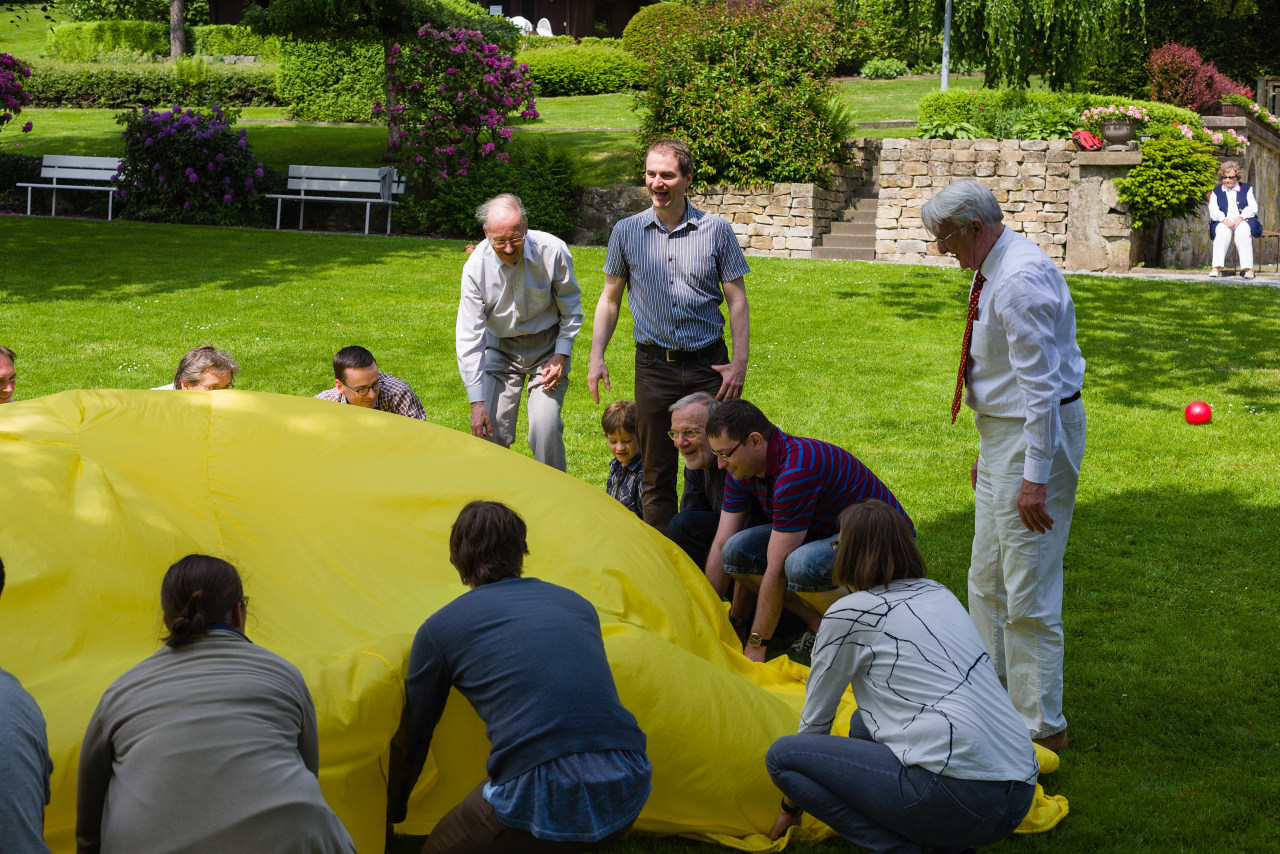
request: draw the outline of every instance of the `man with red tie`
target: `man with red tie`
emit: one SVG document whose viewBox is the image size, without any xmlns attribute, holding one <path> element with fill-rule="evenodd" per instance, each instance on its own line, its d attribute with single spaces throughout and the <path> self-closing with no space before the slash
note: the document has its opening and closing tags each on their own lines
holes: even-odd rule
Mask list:
<svg viewBox="0 0 1280 854">
<path fill-rule="evenodd" d="M 975 492 L 975 529 L 968 586 L 970 614 L 1033 740 L 1056 752 L 1067 745 L 1066 721 L 1062 711 L 1063 632 L 1062 628 L 1063 562 L 1085 443 L 1086 419 L 1081 398 L 1085 361 L 1077 344 L 1074 305 L 1064 276 L 1037 245 L 1003 225 L 1000 205 L 987 186 L 972 180 L 953 182 L 922 206 L 922 220 L 938 241 L 939 252 L 955 254 L 962 268 L 975 270 L 951 415 L 953 423 L 962 401 L 974 410 L 980 449 L 969 475 Z"/>
</svg>

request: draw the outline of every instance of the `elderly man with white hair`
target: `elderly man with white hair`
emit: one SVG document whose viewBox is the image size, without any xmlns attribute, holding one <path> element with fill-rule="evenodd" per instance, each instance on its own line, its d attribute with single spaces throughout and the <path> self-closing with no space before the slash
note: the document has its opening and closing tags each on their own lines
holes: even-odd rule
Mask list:
<svg viewBox="0 0 1280 854">
<path fill-rule="evenodd" d="M 473 250 L 463 269 L 456 332 L 457 363 L 471 406 L 470 424 L 473 435 L 509 448 L 514 440 L 521 396 L 528 393 L 529 442 L 536 460 L 564 472 L 566 465 L 561 410 L 566 392 L 572 348 L 583 320 L 580 290 L 567 244 L 552 234 L 529 229 L 526 209 L 515 194 L 500 194 L 481 205 L 475 213 L 487 237 Z"/>
<path fill-rule="evenodd" d="M 1063 714 L 1063 631 L 1062 627 L 1063 563 L 1085 443 L 1086 421 L 1081 395 L 1086 363 L 1077 344 L 1074 304 L 1063 274 L 1037 245 L 1003 225 L 1001 207 L 989 189 L 977 181 L 955 181 L 923 205 L 922 218 L 943 253 L 955 254 L 962 268 L 975 270 L 951 413 L 953 423 L 962 401 L 975 411 L 980 450 L 969 475 L 975 492 L 975 529 L 969 577 L 969 610 L 1000 675 L 1034 740 L 1055 752 L 1067 746 L 1067 722 Z"/>
</svg>

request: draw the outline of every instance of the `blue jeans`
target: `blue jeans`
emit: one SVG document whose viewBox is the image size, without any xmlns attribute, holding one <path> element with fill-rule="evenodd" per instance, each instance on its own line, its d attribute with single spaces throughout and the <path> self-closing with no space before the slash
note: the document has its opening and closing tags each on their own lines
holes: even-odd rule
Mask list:
<svg viewBox="0 0 1280 854">
<path fill-rule="evenodd" d="M 833 536 L 803 544 L 787 557 L 784 566 L 789 592 L 820 592 L 833 590 L 832 575 L 834 556 L 830 544 L 837 538 Z M 767 550 L 772 527 L 767 524 L 745 529 L 726 540 L 722 553 L 724 571 L 731 575 L 747 575 L 764 576 L 767 566 Z"/>
<path fill-rule="evenodd" d="M 772 780 L 788 797 L 851 842 L 875 854 L 920 854 L 918 842 L 931 846 L 936 854 L 995 843 L 1009 835 L 1028 813 L 1034 796 L 1034 784 L 1018 781 L 979 781 L 945 777 L 916 766 L 904 766 L 888 748 L 871 740 L 858 715 L 854 715 L 849 738 L 817 734 L 783 736 L 770 747 L 765 761 Z"/>
</svg>

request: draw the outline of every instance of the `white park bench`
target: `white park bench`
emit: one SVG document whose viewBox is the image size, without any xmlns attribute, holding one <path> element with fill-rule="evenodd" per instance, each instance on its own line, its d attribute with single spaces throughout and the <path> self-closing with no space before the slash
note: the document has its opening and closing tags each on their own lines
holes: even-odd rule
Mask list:
<svg viewBox="0 0 1280 854">
<path fill-rule="evenodd" d="M 387 234 L 390 234 L 392 207 L 399 204 L 392 198 L 405 192 L 405 179 L 397 174 L 393 167 L 372 168 L 290 165 L 287 187 L 291 194 L 268 194 L 277 201 L 276 229 L 280 230 L 283 201 L 299 201 L 299 229 L 302 229 L 306 201 L 365 204 L 365 234 L 369 233 L 371 208 L 375 205 L 387 205 Z"/>
<path fill-rule="evenodd" d="M 111 182 L 120 167 L 120 159 L 111 157 L 55 155 L 45 154 L 42 161 L 41 178 L 46 179 L 46 183 L 20 183 L 16 186 L 28 188 L 27 216 L 32 215 L 32 193 L 34 189 L 52 189 L 51 216 L 56 216 L 56 203 L 58 190 L 88 190 L 108 193 L 108 220 L 112 219 L 115 184 Z"/>
</svg>

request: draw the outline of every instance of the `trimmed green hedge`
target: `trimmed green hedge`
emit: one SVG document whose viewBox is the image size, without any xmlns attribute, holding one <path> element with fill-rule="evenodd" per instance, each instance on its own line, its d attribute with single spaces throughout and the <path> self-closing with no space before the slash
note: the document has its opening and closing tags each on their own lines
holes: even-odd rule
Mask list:
<svg viewBox="0 0 1280 854">
<path fill-rule="evenodd" d="M 383 98 L 385 80 L 384 49 L 381 40 L 368 33 L 335 39 L 306 41 L 283 37 L 280 42 L 280 62 L 275 91 L 281 102 L 287 105 L 292 118 L 310 121 L 371 121 L 373 101 Z"/>
<path fill-rule="evenodd" d="M 49 52 L 51 57 L 70 62 L 92 62 L 101 56 L 122 49 L 137 51 L 145 54 L 167 56 L 170 51 L 168 23 L 122 19 L 57 24 L 49 36 Z M 279 40 L 272 36 L 259 36 L 244 26 L 207 25 L 187 27 L 188 52 L 205 55 L 256 55 L 275 58 L 279 51 Z"/>
<path fill-rule="evenodd" d="M 274 36 L 264 36 L 255 33 L 247 27 L 238 25 L 208 25 L 191 27 L 188 42 L 188 49 L 197 54 L 210 56 L 219 55 L 235 55 L 260 56 L 273 59 L 279 56 L 279 39 Z"/>
<path fill-rule="evenodd" d="M 661 2 L 641 7 L 624 28 L 622 39 L 626 51 L 644 59 L 654 58 L 668 46 L 675 34 L 693 25 L 697 19 L 697 13 L 692 8 L 673 2 Z"/>
<path fill-rule="evenodd" d="M 558 45 L 523 51 L 515 57 L 516 62 L 528 64 L 529 76 L 538 84 L 540 96 L 591 95 L 624 91 L 638 86 L 644 79 L 647 64 L 635 56 L 616 46 L 599 44 L 590 46 Z"/>
<path fill-rule="evenodd" d="M 49 53 L 51 57 L 68 62 L 92 62 L 100 56 L 122 48 L 152 55 L 168 55 L 170 50 L 168 25 L 153 21 L 125 20 L 102 20 L 73 23 L 62 23 L 54 26 L 49 37 Z"/>
<path fill-rule="evenodd" d="M 1088 108 L 1113 104 L 1120 106 L 1139 106 L 1148 109 L 1151 124 L 1170 124 L 1178 122 L 1195 127 L 1201 127 L 1200 117 L 1192 111 L 1166 104 L 1107 95 L 1002 89 L 952 89 L 945 92 L 934 92 L 921 99 L 918 109 L 919 123 L 939 125 L 966 123 L 973 126 L 981 137 L 995 137 L 997 129 L 1004 125 L 1009 113 L 1030 108 L 1046 109 L 1059 107 L 1071 111 L 1077 117 Z"/>
<path fill-rule="evenodd" d="M 32 63 L 32 75 L 26 88 L 32 95 L 32 107 L 78 107 L 87 108 L 168 107 L 177 102 L 188 103 L 207 99 L 222 106 L 277 106 L 273 68 L 253 65 L 209 67 L 203 80 L 195 85 L 186 85 L 178 79 L 171 64 L 112 66 L 38 62 Z"/>
<path fill-rule="evenodd" d="M 554 147 L 539 133 L 514 140 L 508 150 L 510 161 L 507 165 L 488 157 L 472 164 L 466 176 L 409 188 L 408 198 L 394 212 L 395 229 L 400 232 L 479 239 L 482 233 L 473 213 L 480 204 L 499 193 L 510 192 L 519 195 L 527 208 L 532 227 L 566 238 L 578 224 L 578 184 L 574 158 L 569 152 Z"/>
</svg>

